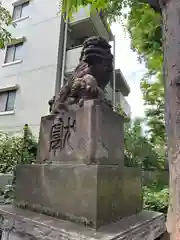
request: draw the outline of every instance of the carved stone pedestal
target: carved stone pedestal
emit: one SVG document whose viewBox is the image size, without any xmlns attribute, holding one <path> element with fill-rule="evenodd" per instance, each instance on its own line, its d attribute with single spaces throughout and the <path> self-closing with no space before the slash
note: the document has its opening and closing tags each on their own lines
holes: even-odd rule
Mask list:
<svg viewBox="0 0 180 240">
<path fill-rule="evenodd" d="M 126 168 L 122 169 L 118 166 L 90 165 L 66 165 L 60 164 L 56 165 L 52 164 L 48 165 L 43 164 L 39 165 L 20 165 L 17 169 L 17 177 L 16 181 L 17 185 L 16 192 L 16 205 L 53 216 L 69 220 L 93 227 L 97 229 L 101 226 L 118 220 L 126 216 L 129 216 L 141 211 L 142 207 L 142 197 L 140 171 L 132 168 Z"/>
<path fill-rule="evenodd" d="M 51 115 L 42 117 L 40 130 L 39 145 L 37 157 L 37 163 L 66 163 L 85 164 L 118 165 L 122 167 L 124 166 L 124 121 L 123 117 L 113 111 L 104 104 L 101 104 L 99 100 L 89 100 L 84 102 L 84 107 L 80 108 L 76 110 L 64 111 L 57 115 Z"/>
</svg>

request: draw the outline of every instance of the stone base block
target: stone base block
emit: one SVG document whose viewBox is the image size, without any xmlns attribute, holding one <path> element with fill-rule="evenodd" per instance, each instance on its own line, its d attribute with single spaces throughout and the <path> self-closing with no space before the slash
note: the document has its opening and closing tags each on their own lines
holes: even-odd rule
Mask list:
<svg viewBox="0 0 180 240">
<path fill-rule="evenodd" d="M 66 112 L 63 111 L 57 115 L 50 115 L 42 117 L 40 126 L 39 145 L 37 153 L 37 163 L 60 163 L 64 164 L 69 163 L 85 164 L 116 165 L 124 166 L 124 121 L 123 117 L 116 113 L 110 108 L 96 100 L 88 100 L 84 102 L 84 107 Z"/>
<path fill-rule="evenodd" d="M 3 233 L 2 235 L 2 239 L 5 240 L 13 239 L 20 240 L 24 239 L 29 240 L 55 240 L 53 239 L 62 240 L 129 240 L 155 240 L 160 236 L 166 231 L 165 226 L 165 216 L 160 213 L 144 211 L 131 217 L 125 218 L 115 223 L 106 226 L 101 228 L 97 231 L 94 229 L 86 227 L 70 222 L 57 219 L 41 214 L 26 210 L 15 208 L 10 205 L 0 206 L 0 217 L 1 215 L 0 227 Z"/>
<path fill-rule="evenodd" d="M 142 207 L 142 198 L 141 183 L 140 170 L 131 168 L 121 168 L 116 165 L 109 166 L 99 165 L 72 165 L 36 164 L 34 165 L 20 165 L 17 167 L 16 178 L 16 198 L 15 202 L 16 206 L 27 208 L 66 220 L 67 219 L 93 227 L 97 229 L 101 226 L 118 220 L 126 216 L 129 216 L 141 211 Z"/>
</svg>

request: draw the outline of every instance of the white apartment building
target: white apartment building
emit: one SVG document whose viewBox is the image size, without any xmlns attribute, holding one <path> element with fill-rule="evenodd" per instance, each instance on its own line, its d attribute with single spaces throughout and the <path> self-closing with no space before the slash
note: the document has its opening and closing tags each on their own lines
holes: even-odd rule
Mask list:
<svg viewBox="0 0 180 240">
<path fill-rule="evenodd" d="M 2 0 L 3 6 L 11 12 L 13 16 L 13 24 L 8 29 L 12 34 L 13 39 L 11 44 L 8 44 L 5 50 L 0 50 L 0 131 L 5 131 L 11 133 L 22 131 L 24 124 L 28 124 L 35 135 L 39 134 L 40 121 L 41 117 L 48 114 L 48 101 L 54 94 L 58 92 L 60 88 L 64 83 L 64 77 L 72 72 L 77 65 L 81 50 L 81 45 L 85 38 L 96 35 L 105 37 L 108 41 L 112 41 L 113 37 L 111 32 L 108 28 L 102 17 L 96 12 L 90 14 L 90 6 L 81 9 L 76 13 L 68 24 L 63 21 L 63 17 L 58 12 L 59 0 Z M 107 96 L 115 102 L 120 103 L 126 114 L 131 115 L 130 107 L 124 97 L 128 95 L 130 91 L 129 87 L 119 69 L 117 69 L 112 80 L 108 88 Z"/>
</svg>

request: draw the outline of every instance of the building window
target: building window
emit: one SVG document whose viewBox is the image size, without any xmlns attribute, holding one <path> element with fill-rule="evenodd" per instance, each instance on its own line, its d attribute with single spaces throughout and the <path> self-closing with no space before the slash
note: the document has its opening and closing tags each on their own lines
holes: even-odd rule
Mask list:
<svg viewBox="0 0 180 240">
<path fill-rule="evenodd" d="M 14 8 L 13 13 L 13 17 L 12 15 L 13 20 L 15 20 L 29 16 L 28 15 L 28 11 L 27 13 L 28 9 L 27 11 L 29 5 L 29 1 L 25 1 L 27 2 L 23 2 L 22 4 L 15 5 Z"/>
<path fill-rule="evenodd" d="M 20 42 L 20 43 L 13 45 L 11 45 L 7 46 L 6 54 L 4 63 L 7 63 L 14 62 L 22 59 L 20 59 L 21 48 L 23 44 L 23 42 Z"/>
<path fill-rule="evenodd" d="M 14 109 L 15 98 L 16 94 L 16 90 L 10 90 L 12 91 L 0 92 L 0 112 L 13 111 Z"/>
</svg>

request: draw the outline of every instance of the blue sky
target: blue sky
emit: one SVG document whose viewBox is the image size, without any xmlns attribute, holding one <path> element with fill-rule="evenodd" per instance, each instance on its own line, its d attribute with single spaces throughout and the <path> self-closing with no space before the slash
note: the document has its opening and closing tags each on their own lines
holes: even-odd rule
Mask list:
<svg viewBox="0 0 180 240">
<path fill-rule="evenodd" d="M 116 38 L 116 56 L 115 61 L 116 68 L 120 68 L 129 85 L 131 89 L 131 93 L 130 94 L 127 98 L 127 100 L 131 107 L 132 113 L 132 118 L 137 117 L 144 117 L 144 111 L 142 95 L 140 89 L 140 80 L 145 72 L 146 70 L 144 64 L 140 64 L 137 59 L 137 54 L 131 50 L 130 45 L 130 38 L 129 38 L 127 33 L 125 33 L 124 29 L 121 24 L 115 23 L 116 24 L 112 24 L 111 29 Z"/>
</svg>

